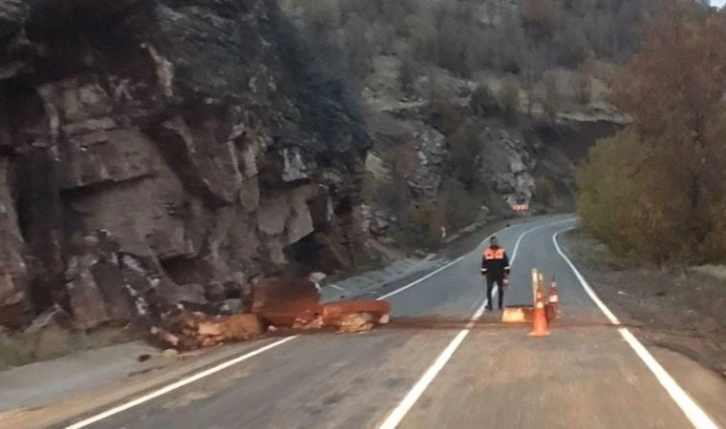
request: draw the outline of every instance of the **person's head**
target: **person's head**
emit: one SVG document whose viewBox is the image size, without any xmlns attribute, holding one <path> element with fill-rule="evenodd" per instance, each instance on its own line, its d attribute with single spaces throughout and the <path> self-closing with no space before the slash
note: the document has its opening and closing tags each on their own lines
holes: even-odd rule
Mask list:
<svg viewBox="0 0 726 429">
<path fill-rule="evenodd" d="M 490 239 L 490 246 L 496 246 L 498 245 L 498 241 L 496 236 L 492 236 Z"/>
</svg>

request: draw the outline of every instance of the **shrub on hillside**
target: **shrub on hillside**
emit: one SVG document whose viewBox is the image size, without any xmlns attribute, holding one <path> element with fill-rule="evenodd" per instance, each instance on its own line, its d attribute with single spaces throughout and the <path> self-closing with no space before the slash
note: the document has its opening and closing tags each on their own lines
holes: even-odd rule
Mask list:
<svg viewBox="0 0 726 429">
<path fill-rule="evenodd" d="M 535 180 L 536 190 L 536 200 L 548 207 L 553 207 L 556 205 L 557 191 L 555 184 L 551 178 L 545 177 L 539 177 Z"/>
<path fill-rule="evenodd" d="M 382 180 L 376 182 L 373 200 L 379 205 L 388 209 L 394 214 L 398 216 L 404 212 L 410 201 L 410 191 L 406 180 L 402 176 L 395 175 L 390 181 Z"/>
<path fill-rule="evenodd" d="M 641 51 L 626 68 L 613 90 L 613 98 L 618 107 L 634 116 L 636 129 L 597 144 L 591 153 L 589 162 L 579 173 L 580 190 L 579 205 L 585 224 L 607 242 L 658 262 L 673 260 L 683 263 L 722 262 L 726 256 L 723 244 L 723 206 L 726 193 L 726 100 L 726 13 L 704 13 L 692 4 L 672 4 L 654 26 Z"/>
<path fill-rule="evenodd" d="M 466 124 L 458 129 L 448 140 L 453 172 L 453 176 L 467 189 L 472 189 L 478 181 L 479 160 L 482 149 L 482 144 L 477 126 L 473 124 Z"/>
<path fill-rule="evenodd" d="M 628 129 L 611 138 L 600 141 L 590 151 L 587 163 L 577 168 L 576 177 L 579 190 L 577 198 L 577 211 L 585 228 L 620 255 L 630 255 L 655 262 L 702 263 L 722 259 L 726 254 L 725 240 L 726 224 L 722 219 L 726 211 L 722 196 L 720 202 L 704 211 L 691 206 L 688 193 L 681 182 L 679 174 L 664 168 L 666 154 L 659 149 L 641 140 L 636 129 Z M 700 239 L 695 231 L 704 226 L 709 227 L 705 239 Z"/>
<path fill-rule="evenodd" d="M 438 94 L 433 94 L 429 102 L 428 122 L 439 131 L 445 135 L 451 135 L 461 128 L 464 121 L 464 113 L 462 107 L 458 104 L 456 99 L 452 98 L 447 98 Z"/>
<path fill-rule="evenodd" d="M 578 73 L 572 83 L 575 96 L 575 100 L 582 105 L 588 105 L 592 100 L 592 78 L 588 74 L 580 72 L 582 73 Z"/>
<path fill-rule="evenodd" d="M 407 95 L 413 92 L 415 82 L 417 73 L 415 61 L 414 59 L 407 55 L 401 58 L 401 62 L 399 68 L 398 80 L 402 92 Z"/>
<path fill-rule="evenodd" d="M 470 104 L 473 112 L 478 115 L 484 117 L 492 116 L 500 112 L 500 107 L 494 94 L 488 86 L 482 83 L 478 85 L 472 94 Z"/>
<path fill-rule="evenodd" d="M 636 174 L 647 158 L 647 148 L 639 139 L 635 130 L 629 130 L 607 139 L 601 140 L 590 150 L 587 163 L 576 169 L 576 180 L 578 188 L 577 211 L 583 225 L 587 229 L 597 238 L 605 243 L 617 254 L 624 255 L 633 252 L 655 259 L 661 259 L 667 255 L 654 255 L 641 247 L 645 237 L 652 235 L 652 230 L 661 224 L 662 215 L 652 210 L 652 203 L 642 205 L 640 199 L 647 188 L 645 175 L 651 171 Z M 643 214 L 647 216 L 652 215 L 651 221 L 644 221 L 651 226 L 640 229 L 638 220 Z M 661 248 L 668 249 L 669 245 Z"/>
<path fill-rule="evenodd" d="M 520 107 L 520 91 L 519 86 L 513 78 L 509 77 L 503 81 L 498 94 L 498 98 L 500 107 L 506 116 L 510 118 L 515 117 Z"/>
<path fill-rule="evenodd" d="M 428 249 L 437 245 L 441 240 L 441 228 L 444 224 L 443 218 L 438 207 L 429 203 L 412 203 L 405 211 L 403 215 L 399 235 L 399 240 L 409 247 L 421 249 Z"/>
<path fill-rule="evenodd" d="M 560 90 L 559 90 L 557 78 L 555 74 L 549 74 L 545 76 L 543 83 L 544 85 L 544 96 L 541 102 L 546 118 L 550 123 L 555 123 L 562 103 Z"/>
<path fill-rule="evenodd" d="M 441 188 L 438 200 L 442 202 L 442 213 L 444 220 L 446 226 L 452 230 L 464 227 L 476 221 L 481 212 L 482 196 L 475 190 L 467 190 L 463 184 L 455 180 L 451 180 L 444 183 Z"/>
</svg>

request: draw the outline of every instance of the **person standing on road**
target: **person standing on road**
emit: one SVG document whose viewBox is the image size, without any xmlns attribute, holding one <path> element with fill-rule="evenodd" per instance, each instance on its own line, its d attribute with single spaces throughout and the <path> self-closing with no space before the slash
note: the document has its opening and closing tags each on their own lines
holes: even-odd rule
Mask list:
<svg viewBox="0 0 726 429">
<path fill-rule="evenodd" d="M 498 286 L 498 307 L 500 311 L 503 306 L 503 300 L 505 285 L 505 278 L 510 274 L 510 269 L 508 257 L 505 250 L 499 246 L 496 236 L 490 237 L 490 246 L 486 248 L 482 256 L 481 275 L 486 276 L 487 284 L 487 310 L 492 312 L 492 292 L 495 281 Z"/>
</svg>

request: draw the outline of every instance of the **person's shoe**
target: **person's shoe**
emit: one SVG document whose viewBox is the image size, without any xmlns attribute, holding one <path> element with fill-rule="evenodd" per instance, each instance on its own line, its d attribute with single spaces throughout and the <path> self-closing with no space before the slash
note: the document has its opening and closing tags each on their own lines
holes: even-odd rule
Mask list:
<svg viewBox="0 0 726 429">
<path fill-rule="evenodd" d="M 494 311 L 493 310 L 492 306 L 487 306 L 486 309 L 486 311 L 490 312 Z"/>
</svg>

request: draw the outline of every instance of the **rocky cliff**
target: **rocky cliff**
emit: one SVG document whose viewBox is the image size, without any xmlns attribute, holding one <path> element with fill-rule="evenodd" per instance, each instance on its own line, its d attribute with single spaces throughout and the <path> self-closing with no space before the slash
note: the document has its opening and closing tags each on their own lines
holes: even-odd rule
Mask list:
<svg viewBox="0 0 726 429">
<path fill-rule="evenodd" d="M 361 235 L 358 218 L 363 163 L 370 141 L 359 110 L 341 78 L 323 69 L 313 52 L 281 14 L 275 2 L 264 0 L 117 0 L 111 3 L 88 0 L 0 0 L 0 324 L 18 326 L 51 307 L 70 312 L 77 327 L 88 328 L 135 319 L 139 315 L 158 317 L 177 305 L 219 307 L 226 296 L 236 296 L 251 279 L 295 266 L 339 268 L 355 264 Z"/>
<path fill-rule="evenodd" d="M 376 144 L 367 156 L 366 168 L 370 182 L 392 194 L 390 183 L 399 175 L 405 184 L 398 191 L 398 199 L 408 200 L 409 204 L 437 205 L 442 213 L 430 219 L 436 233 L 442 224 L 452 231 L 493 216 L 511 216 L 515 205 L 526 204 L 533 213 L 574 210 L 574 167 L 596 140 L 610 135 L 628 121 L 605 103 L 563 106 L 554 120 L 544 120 L 536 115 L 527 115 L 526 94 L 519 94 L 518 113 L 507 115 L 493 91 L 483 91 L 481 81 L 458 78 L 438 67 L 423 67 L 407 92 L 402 86 L 402 62 L 397 56 L 383 55 L 374 59 L 372 70 L 365 80 L 364 98 L 372 113 L 371 129 Z M 408 222 L 405 211 L 390 202 L 392 197 L 373 193 L 365 208 L 365 224 L 371 236 L 385 240 Z M 499 82 L 490 76 L 487 83 L 496 88 Z M 438 241 L 438 234 L 432 234 L 433 241 Z"/>
</svg>

